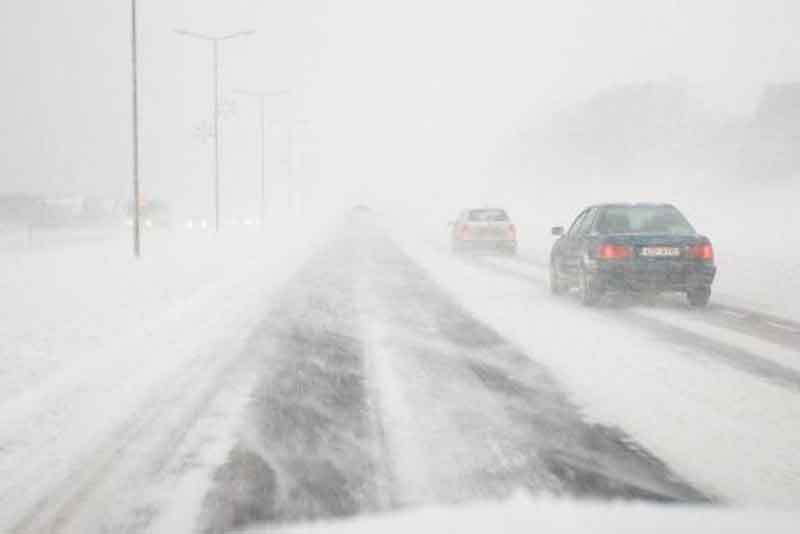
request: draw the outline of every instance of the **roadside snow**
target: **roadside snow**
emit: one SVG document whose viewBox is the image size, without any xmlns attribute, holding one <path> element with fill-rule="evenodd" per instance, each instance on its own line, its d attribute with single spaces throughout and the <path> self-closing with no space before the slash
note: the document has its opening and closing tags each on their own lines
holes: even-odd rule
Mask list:
<svg viewBox="0 0 800 534">
<path fill-rule="evenodd" d="M 151 232 L 145 235 L 145 257 L 138 262 L 131 259 L 128 240 L 96 240 L 60 247 L 46 247 L 3 254 L 0 269 L 3 299 L 0 303 L 0 442 L 0 530 L 11 524 L 67 478 L 83 471 L 83 464 L 95 461 L 97 447 L 115 446 L 151 416 L 141 409 L 154 399 L 180 396 L 179 379 L 207 365 L 213 369 L 236 357 L 253 324 L 261 317 L 270 294 L 289 277 L 305 256 L 312 240 L 283 239 L 278 229 L 268 232 L 250 229 L 232 233 Z M 190 384 L 191 388 L 203 388 L 206 384 Z M 176 430 L 164 427 L 164 434 Z"/>
<path fill-rule="evenodd" d="M 412 510 L 386 515 L 343 521 L 301 525 L 276 530 L 273 526 L 255 527 L 245 530 L 247 534 L 282 532 L 288 534 L 313 533 L 371 533 L 375 532 L 398 533 L 487 533 L 491 532 L 516 533 L 633 533 L 648 532 L 669 534 L 680 533 L 795 533 L 797 526 L 797 514 L 786 510 L 721 509 L 706 507 L 673 507 L 644 504 L 577 503 L 565 501 L 535 499 L 522 494 L 505 502 Z"/>
</svg>

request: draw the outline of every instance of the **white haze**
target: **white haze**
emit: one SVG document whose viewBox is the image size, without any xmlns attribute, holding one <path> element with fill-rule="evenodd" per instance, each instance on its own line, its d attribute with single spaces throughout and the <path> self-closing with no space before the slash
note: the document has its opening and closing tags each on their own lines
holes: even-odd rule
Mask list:
<svg viewBox="0 0 800 534">
<path fill-rule="evenodd" d="M 398 521 L 438 521 L 437 505 L 471 500 L 518 489 L 530 459 L 543 462 L 562 439 L 585 438 L 586 456 L 565 459 L 557 483 L 605 477 L 647 490 L 652 466 L 660 482 L 684 482 L 712 501 L 739 509 L 577 504 L 561 492 L 558 503 L 525 495 L 496 506 L 445 512 L 465 530 L 499 531 L 526 515 L 528 527 L 613 528 L 643 524 L 681 532 L 731 523 L 757 532 L 762 516 L 789 532 L 800 503 L 800 254 L 794 245 L 800 221 L 800 3 L 795 0 L 396 0 L 138 0 L 142 197 L 168 204 L 176 219 L 142 226 L 143 257 L 132 260 L 128 211 L 132 200 L 130 0 L 0 0 L 0 425 L 0 531 L 189 532 L 206 521 L 226 521 L 225 500 L 262 498 L 224 470 L 242 447 L 279 474 L 269 499 L 315 508 L 286 488 L 305 479 L 307 464 L 356 476 L 374 466 L 377 502 L 396 491 Z M 554 296 L 547 284 L 553 225 L 567 225 L 587 205 L 609 201 L 673 202 L 713 244 L 717 273 L 708 310 L 696 310 L 674 294 L 583 309 L 575 295 Z M 473 258 L 452 254 L 450 222 L 462 208 L 486 205 L 507 209 L 515 226 L 518 256 Z M 176 29 L 219 36 L 252 29 L 257 33 L 221 43 L 221 233 L 213 232 L 212 44 L 177 34 Z M 261 226 L 257 101 L 238 92 L 288 92 L 266 99 L 266 217 Z M 315 423 L 272 425 L 272 407 L 319 406 L 333 433 Z M 73 199 L 96 197 L 115 207 L 93 218 L 62 213 Z M 597 435 L 612 442 L 624 474 L 594 466 Z M 352 417 L 327 417 L 333 390 L 344 398 L 357 389 Z M 325 436 L 307 450 L 286 436 L 292 426 Z M 785 513 L 752 512 L 748 506 L 786 508 Z M 543 416 L 543 431 L 526 425 L 532 415 Z M 358 517 L 371 527 L 373 509 L 366 506 Z M 590 433 L 558 430 L 565 420 Z"/>
<path fill-rule="evenodd" d="M 231 216 L 257 213 L 258 169 L 254 102 L 235 96 L 233 90 L 293 90 L 293 96 L 268 100 L 267 168 L 271 199 L 278 208 L 286 196 L 286 123 L 309 121 L 297 137 L 295 182 L 308 206 L 324 198 L 326 204 L 370 203 L 431 206 L 482 202 L 497 180 L 496 174 L 521 134 L 555 111 L 571 108 L 602 90 L 641 82 L 677 82 L 686 86 L 695 102 L 717 115 L 751 113 L 766 85 L 800 79 L 800 41 L 793 36 L 800 9 L 794 1 L 614 2 L 437 2 L 301 1 L 297 2 L 141 0 L 142 181 L 146 197 L 165 199 L 187 211 L 208 213 L 211 206 L 210 142 L 203 143 L 194 130 L 211 116 L 211 45 L 174 34 L 179 27 L 214 35 L 254 28 L 258 34 L 222 44 L 222 98 L 226 108 L 222 130 L 223 207 Z M 130 197 L 130 84 L 128 3 L 93 0 L 72 3 L 40 0 L 2 3 L 0 19 L 3 61 L 0 65 L 3 157 L 0 161 L 0 191 Z M 557 180 L 533 175 L 537 187 L 558 188 Z"/>
</svg>

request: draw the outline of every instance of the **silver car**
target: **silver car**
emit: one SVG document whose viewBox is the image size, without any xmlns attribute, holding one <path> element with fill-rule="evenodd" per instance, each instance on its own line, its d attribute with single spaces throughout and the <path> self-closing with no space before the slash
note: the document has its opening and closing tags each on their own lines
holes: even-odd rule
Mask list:
<svg viewBox="0 0 800 534">
<path fill-rule="evenodd" d="M 488 252 L 512 255 L 516 254 L 517 248 L 517 234 L 516 229 L 505 210 L 496 208 L 482 208 L 480 209 L 466 209 L 461 212 L 457 220 L 451 223 L 451 243 L 453 252 L 457 253 L 468 252 Z"/>
</svg>

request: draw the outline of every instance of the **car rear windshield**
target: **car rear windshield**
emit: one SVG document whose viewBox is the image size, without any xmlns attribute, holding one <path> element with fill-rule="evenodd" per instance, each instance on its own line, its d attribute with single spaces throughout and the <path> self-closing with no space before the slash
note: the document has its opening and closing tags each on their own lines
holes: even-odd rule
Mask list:
<svg viewBox="0 0 800 534">
<path fill-rule="evenodd" d="M 620 206 L 606 208 L 601 215 L 596 225 L 596 230 L 601 234 L 644 234 L 648 233 L 661 234 L 690 235 L 696 233 L 686 218 L 675 208 L 670 206 Z"/>
<path fill-rule="evenodd" d="M 496 209 L 483 209 L 481 210 L 471 210 L 468 219 L 469 221 L 484 222 L 508 221 L 509 217 L 504 210 Z"/>
</svg>

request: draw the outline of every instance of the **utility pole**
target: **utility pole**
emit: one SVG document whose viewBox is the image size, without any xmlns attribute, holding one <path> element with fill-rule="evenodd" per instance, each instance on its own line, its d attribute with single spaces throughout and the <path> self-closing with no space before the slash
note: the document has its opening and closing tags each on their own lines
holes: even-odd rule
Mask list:
<svg viewBox="0 0 800 534">
<path fill-rule="evenodd" d="M 294 131 L 297 126 L 304 125 L 308 125 L 310 121 L 302 120 L 297 120 L 292 124 L 288 126 L 288 150 L 287 173 L 287 198 L 288 208 L 291 212 L 294 206 L 294 148 L 295 142 L 294 135 Z"/>
<path fill-rule="evenodd" d="M 138 45 L 137 22 L 137 0 L 131 0 L 131 51 L 132 73 L 132 159 L 133 181 L 133 254 L 136 259 L 141 257 L 140 210 L 139 158 L 139 130 L 138 69 Z"/>
<path fill-rule="evenodd" d="M 263 229 L 265 227 L 266 205 L 265 164 L 265 102 L 267 97 L 274 96 L 279 96 L 289 94 L 289 91 L 262 92 L 255 92 L 238 90 L 236 93 L 257 99 L 259 106 L 259 142 L 260 164 L 260 221 Z"/>
<path fill-rule="evenodd" d="M 251 30 L 229 34 L 221 36 L 213 36 L 191 32 L 184 30 L 175 30 L 180 35 L 195 38 L 213 43 L 213 122 L 214 156 L 213 170 L 214 174 L 214 199 L 215 221 L 215 229 L 218 233 L 220 229 L 220 130 L 219 126 L 220 116 L 219 87 L 220 70 L 219 59 L 219 43 L 228 40 L 238 37 L 246 36 L 254 34 L 256 30 Z"/>
</svg>

